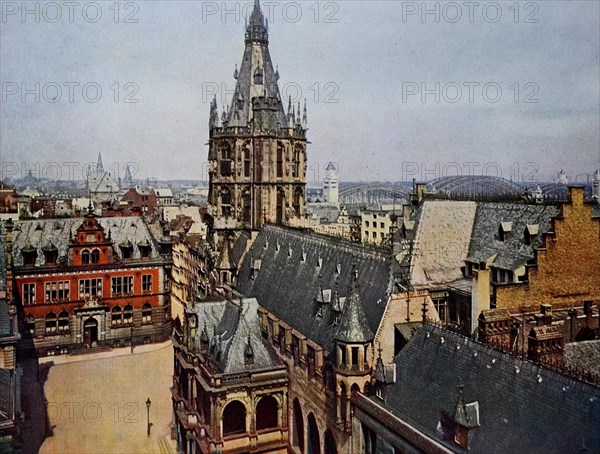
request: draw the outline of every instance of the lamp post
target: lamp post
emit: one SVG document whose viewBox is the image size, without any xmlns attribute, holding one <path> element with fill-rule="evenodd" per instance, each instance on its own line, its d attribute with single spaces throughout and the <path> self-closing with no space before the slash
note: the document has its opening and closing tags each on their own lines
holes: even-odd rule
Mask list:
<svg viewBox="0 0 600 454">
<path fill-rule="evenodd" d="M 145 403 L 146 403 L 147 411 L 147 435 L 150 436 L 150 429 L 151 425 L 149 419 L 149 413 L 151 402 L 152 401 L 148 398 Z"/>
</svg>

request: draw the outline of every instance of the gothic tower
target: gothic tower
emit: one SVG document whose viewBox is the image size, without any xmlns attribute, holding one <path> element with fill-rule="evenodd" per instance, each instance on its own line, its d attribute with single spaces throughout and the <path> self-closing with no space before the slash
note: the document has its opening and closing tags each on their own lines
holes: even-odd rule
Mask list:
<svg viewBox="0 0 600 454">
<path fill-rule="evenodd" d="M 221 232 L 226 229 L 237 231 L 244 229 L 259 230 L 264 223 L 291 224 L 305 215 L 305 207 L 307 124 L 306 101 L 302 113 L 298 102 L 297 110 L 290 100 L 285 113 L 278 87 L 279 71 L 274 71 L 268 48 L 268 22 L 264 17 L 257 0 L 245 32 L 245 52 L 238 72 L 237 66 L 233 75 L 237 82 L 230 106 L 219 115 L 216 98 L 211 102 L 209 129 L 209 203 L 214 219 L 214 229 Z"/>
</svg>

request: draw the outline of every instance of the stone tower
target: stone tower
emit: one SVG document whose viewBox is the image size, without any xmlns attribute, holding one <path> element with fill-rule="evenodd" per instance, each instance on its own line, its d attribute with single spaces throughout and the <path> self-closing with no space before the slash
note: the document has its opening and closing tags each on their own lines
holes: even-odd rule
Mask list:
<svg viewBox="0 0 600 454">
<path fill-rule="evenodd" d="M 286 114 L 280 95 L 278 85 L 279 73 L 274 71 L 268 48 L 268 24 L 263 15 L 258 0 L 256 1 L 245 32 L 245 52 L 238 72 L 237 66 L 233 74 L 237 82 L 230 106 L 219 115 L 216 97 L 211 103 L 209 129 L 209 203 L 214 222 L 215 231 L 259 230 L 264 223 L 288 225 L 305 216 L 305 209 L 307 122 L 306 101 L 302 112 L 299 102 L 297 108 L 293 105 L 290 97 Z"/>
<path fill-rule="evenodd" d="M 324 197 L 326 201 L 329 205 L 339 206 L 339 179 L 337 175 L 337 168 L 333 162 L 329 162 L 326 168 L 326 176 L 323 183 L 324 189 Z"/>
</svg>

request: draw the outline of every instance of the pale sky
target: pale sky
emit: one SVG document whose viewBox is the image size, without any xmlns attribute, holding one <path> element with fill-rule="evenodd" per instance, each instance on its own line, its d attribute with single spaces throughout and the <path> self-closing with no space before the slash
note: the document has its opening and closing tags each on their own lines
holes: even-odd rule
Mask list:
<svg viewBox="0 0 600 454">
<path fill-rule="evenodd" d="M 281 95 L 308 98 L 309 180 L 322 179 L 328 160 L 337 163 L 341 180 L 427 180 L 444 175 L 483 173 L 519 180 L 552 179 L 563 168 L 573 181 L 577 175 L 590 174 L 600 165 L 599 1 L 483 2 L 405 2 L 399 1 L 263 2 L 263 10 L 270 19 L 270 51 L 273 62 L 279 66 Z M 134 162 L 135 178 L 201 179 L 206 177 L 209 101 L 216 86 L 221 110 L 223 90 L 234 90 L 233 67 L 240 64 L 244 48 L 244 15 L 253 2 L 152 1 L 116 2 L 26 2 L 30 12 L 23 12 L 22 3 L 2 0 L 0 77 L 2 82 L 0 147 L 3 177 L 19 175 L 31 167 L 37 176 L 81 177 L 81 169 L 101 152 L 106 166 L 123 177 L 125 163 Z"/>
</svg>

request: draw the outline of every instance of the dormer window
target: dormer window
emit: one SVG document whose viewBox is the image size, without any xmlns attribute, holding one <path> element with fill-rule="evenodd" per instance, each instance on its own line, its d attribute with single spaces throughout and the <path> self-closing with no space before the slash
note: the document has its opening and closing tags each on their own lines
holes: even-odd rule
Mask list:
<svg viewBox="0 0 600 454">
<path fill-rule="evenodd" d="M 539 231 L 539 225 L 537 224 L 528 224 L 525 229 L 524 232 L 524 241 L 526 245 L 531 245 L 532 240 L 538 235 Z"/>
<path fill-rule="evenodd" d="M 58 249 L 51 243 L 42 248 L 46 265 L 56 264 L 58 259 Z"/>
<path fill-rule="evenodd" d="M 151 254 L 151 246 L 147 239 L 144 239 L 142 242 L 138 243 L 138 247 L 140 251 L 140 256 L 143 260 L 144 259 L 150 258 Z"/>
<path fill-rule="evenodd" d="M 100 253 L 99 249 L 96 249 L 92 250 L 90 258 L 91 258 L 91 262 L 92 264 L 96 264 L 100 262 Z"/>
<path fill-rule="evenodd" d="M 133 256 L 133 246 L 131 242 L 127 240 L 124 240 L 120 245 L 121 254 L 123 259 L 131 259 Z"/>
<path fill-rule="evenodd" d="M 499 228 L 498 232 L 499 240 L 501 241 L 505 241 L 512 230 L 512 222 L 501 222 Z"/>
<path fill-rule="evenodd" d="M 27 244 L 24 248 L 20 249 L 23 257 L 23 265 L 26 266 L 34 266 L 36 262 L 37 256 L 37 250 L 31 244 Z"/>
<path fill-rule="evenodd" d="M 86 249 L 81 252 L 81 258 L 82 264 L 88 264 L 91 262 L 91 258 L 90 251 Z"/>
</svg>

